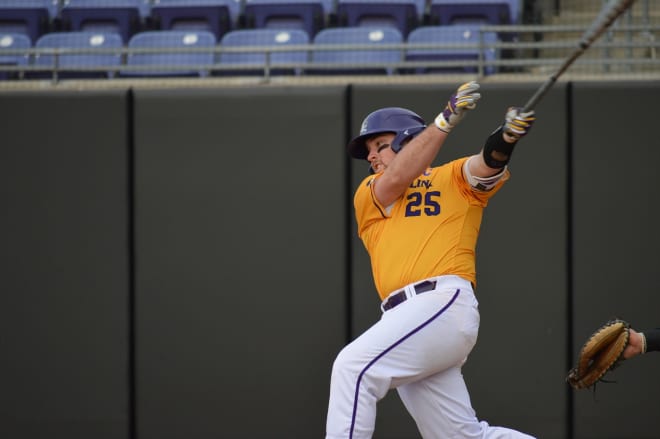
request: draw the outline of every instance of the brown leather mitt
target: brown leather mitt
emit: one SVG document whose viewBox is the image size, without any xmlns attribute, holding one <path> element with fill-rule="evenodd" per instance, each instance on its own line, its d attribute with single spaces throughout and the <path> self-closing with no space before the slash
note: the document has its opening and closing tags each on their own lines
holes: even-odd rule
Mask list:
<svg viewBox="0 0 660 439">
<path fill-rule="evenodd" d="M 603 325 L 594 332 L 582 347 L 578 357 L 577 365 L 569 371 L 566 380 L 573 389 L 585 389 L 594 387 L 597 382 L 602 381 L 603 377 L 623 361 L 623 353 L 629 341 L 629 333 L 630 325 L 625 321 L 618 319 L 614 319 Z"/>
</svg>

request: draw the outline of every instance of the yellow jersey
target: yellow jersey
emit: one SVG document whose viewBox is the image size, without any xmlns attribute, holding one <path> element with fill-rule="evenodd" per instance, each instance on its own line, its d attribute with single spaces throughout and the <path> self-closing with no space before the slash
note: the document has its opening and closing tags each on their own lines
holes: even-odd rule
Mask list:
<svg viewBox="0 0 660 439">
<path fill-rule="evenodd" d="M 489 200 L 502 186 L 509 176 L 508 170 L 494 188 L 486 192 L 473 189 L 463 176 L 462 168 L 468 156 L 437 167 L 429 168 L 409 185 L 404 194 L 390 206 L 382 206 L 373 195 L 373 184 L 382 174 L 371 175 L 365 178 L 355 192 L 354 203 L 358 233 L 370 256 L 375 285 L 381 299 L 406 285 L 431 277 L 443 275 L 458 275 L 476 285 L 475 249 L 482 219 L 482 213 Z"/>
</svg>

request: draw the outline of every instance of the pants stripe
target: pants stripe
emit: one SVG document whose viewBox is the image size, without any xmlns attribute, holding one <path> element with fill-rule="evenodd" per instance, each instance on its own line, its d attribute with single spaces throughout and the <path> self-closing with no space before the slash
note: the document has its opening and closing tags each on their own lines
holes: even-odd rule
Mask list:
<svg viewBox="0 0 660 439">
<path fill-rule="evenodd" d="M 369 362 L 365 368 L 359 374 L 356 386 L 355 393 L 352 417 L 349 439 L 352 439 L 356 420 L 359 391 L 362 378 L 368 369 L 389 352 L 413 335 L 418 332 L 444 313 L 454 302 L 460 293 L 460 289 L 457 289 L 449 302 L 435 314 L 426 321 L 401 338 Z"/>
</svg>

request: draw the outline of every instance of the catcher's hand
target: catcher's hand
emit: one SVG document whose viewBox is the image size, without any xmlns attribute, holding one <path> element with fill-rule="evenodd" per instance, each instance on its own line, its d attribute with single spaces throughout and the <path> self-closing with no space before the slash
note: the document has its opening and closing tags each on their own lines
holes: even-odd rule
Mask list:
<svg viewBox="0 0 660 439">
<path fill-rule="evenodd" d="M 601 326 L 590 337 L 583 346 L 578 356 L 577 365 L 569 371 L 566 381 L 575 389 L 593 388 L 597 382 L 601 381 L 605 374 L 621 364 L 624 358 L 623 353 L 629 342 L 630 326 L 627 322 L 619 319 L 614 319 Z"/>
</svg>

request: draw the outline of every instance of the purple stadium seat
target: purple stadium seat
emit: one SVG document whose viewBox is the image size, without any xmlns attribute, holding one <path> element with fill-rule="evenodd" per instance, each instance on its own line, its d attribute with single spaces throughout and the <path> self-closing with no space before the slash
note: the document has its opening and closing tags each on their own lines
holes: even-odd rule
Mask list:
<svg viewBox="0 0 660 439">
<path fill-rule="evenodd" d="M 498 59 L 498 49 L 494 48 L 482 47 L 498 42 L 498 36 L 493 32 L 480 33 L 478 25 L 448 25 L 446 26 L 425 26 L 419 27 L 412 31 L 408 37 L 407 42 L 411 46 L 417 44 L 439 44 L 437 48 L 426 47 L 422 48 L 411 47 L 406 50 L 405 61 L 462 61 L 453 66 L 426 66 L 414 68 L 408 73 L 477 73 L 479 68 L 478 60 L 491 61 Z M 497 68 L 492 65 L 484 65 L 482 73 L 487 74 L 494 74 Z M 474 61 L 476 65 L 469 64 L 464 61 Z"/>
<path fill-rule="evenodd" d="M 214 49 L 217 42 L 214 34 L 208 31 L 160 30 L 162 31 L 148 31 L 135 34 L 128 42 L 129 52 L 126 59 L 126 68 L 121 70 L 120 76 L 127 77 L 143 77 L 150 76 L 154 77 L 179 76 L 208 76 L 210 68 L 214 62 Z M 209 51 L 189 50 L 192 48 L 196 49 L 205 48 Z M 131 52 L 131 49 L 138 49 L 138 51 Z M 149 51 L 145 49 L 154 49 L 157 51 Z"/>
<path fill-rule="evenodd" d="M 294 51 L 273 51 L 268 54 L 268 62 L 266 52 L 220 52 L 217 58 L 219 64 L 227 66 L 232 65 L 240 68 L 229 70 L 218 71 L 220 75 L 263 75 L 267 61 L 271 75 L 290 74 L 299 75 L 302 71 L 302 67 L 284 67 L 285 64 L 302 64 L 307 63 L 309 54 L 306 50 Z M 244 29 L 227 32 L 219 44 L 223 48 L 243 48 L 259 46 L 277 48 L 294 45 L 308 45 L 310 41 L 308 34 L 300 29 Z"/>
<path fill-rule="evenodd" d="M 0 0 L 0 33 L 19 33 L 27 35 L 33 44 L 43 34 L 49 31 L 52 20 L 56 17 L 58 9 L 57 0 Z"/>
<path fill-rule="evenodd" d="M 337 5 L 337 18 L 340 25 L 348 27 L 365 26 L 369 27 L 378 26 L 389 26 L 397 28 L 405 38 L 412 29 L 419 25 L 423 20 L 425 11 L 425 4 L 423 0 L 338 0 Z"/>
<path fill-rule="evenodd" d="M 327 6 L 320 0 L 246 0 L 244 12 L 247 28 L 292 29 L 303 29 L 312 39 L 319 30 L 325 27 L 328 17 L 326 10 Z"/>
<path fill-rule="evenodd" d="M 124 44 L 128 41 L 132 35 L 141 30 L 143 21 L 144 4 L 143 0 L 94 0 L 65 0 L 60 13 L 63 26 L 66 30 L 77 31 L 87 31 L 117 33 L 121 34 Z"/>
<path fill-rule="evenodd" d="M 240 0 L 154 0 L 151 10 L 151 16 L 157 29 L 166 30 L 206 30 L 212 32 L 218 40 L 228 31 L 237 27 L 240 13 Z"/>
<path fill-rule="evenodd" d="M 3 70 L 3 66 L 9 66 L 11 67 L 28 65 L 30 57 L 27 53 L 6 53 L 10 51 L 26 51 L 32 47 L 32 43 L 30 39 L 27 35 L 20 33 L 16 34 L 6 33 L 0 33 L 0 80 L 19 78 L 22 74 L 18 71 Z"/>
<path fill-rule="evenodd" d="M 403 59 L 403 50 L 399 48 L 389 48 L 379 49 L 378 46 L 403 44 L 403 37 L 400 31 L 392 27 L 361 27 L 348 27 L 328 28 L 320 31 L 314 39 L 310 67 L 304 70 L 308 74 L 386 74 L 390 75 L 397 72 L 397 68 L 387 64 L 400 63 Z M 351 48 L 350 45 L 359 45 L 363 48 Z M 363 46 L 373 46 L 373 49 L 367 49 Z M 334 46 L 324 50 L 323 46 Z M 341 48 L 344 44 L 347 48 Z"/>
<path fill-rule="evenodd" d="M 519 8 L 519 0 L 430 0 L 429 15 L 430 23 L 441 25 L 476 23 L 480 24 L 499 25 L 518 24 Z"/>
<path fill-rule="evenodd" d="M 85 78 L 114 77 L 117 73 L 117 69 L 106 69 L 110 67 L 119 67 L 121 63 L 123 43 L 120 35 L 116 33 L 101 33 L 82 31 L 75 31 L 71 32 L 57 32 L 45 34 L 38 39 L 35 45 L 35 49 L 70 49 L 98 50 L 98 52 L 78 53 L 62 53 L 57 55 L 45 53 L 35 55 L 34 65 L 48 68 L 48 71 L 35 72 L 28 75 L 30 77 L 51 77 L 53 68 L 57 66 L 58 76 L 64 78 Z M 117 49 L 114 53 L 109 49 Z"/>
</svg>

